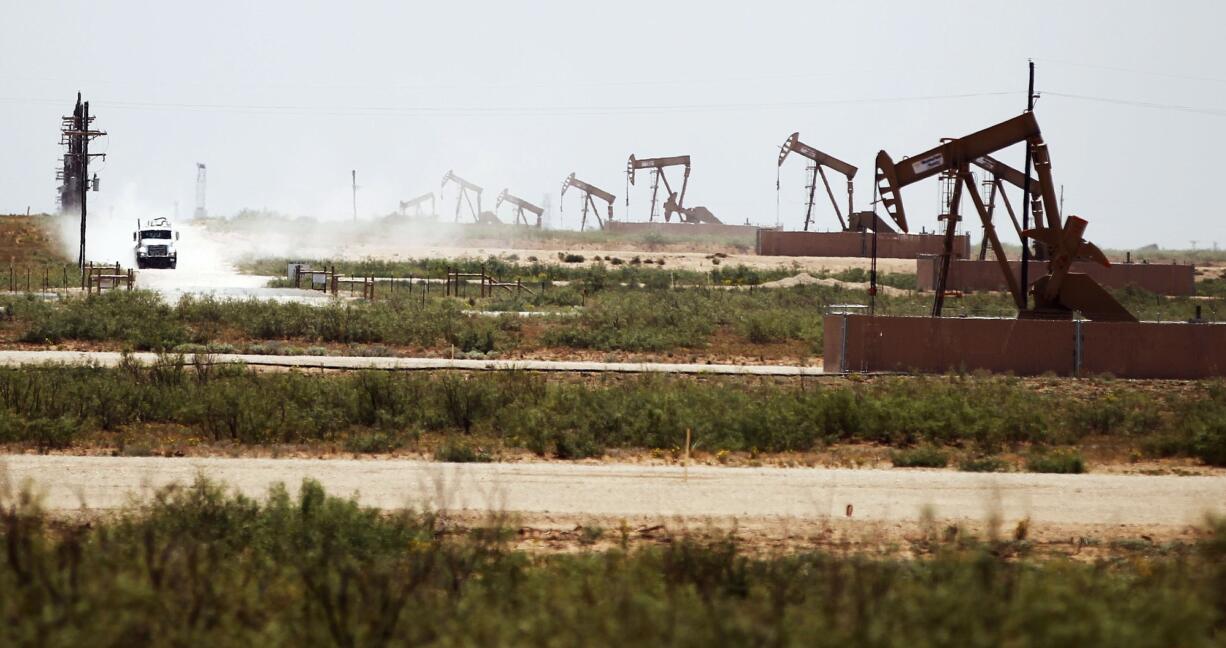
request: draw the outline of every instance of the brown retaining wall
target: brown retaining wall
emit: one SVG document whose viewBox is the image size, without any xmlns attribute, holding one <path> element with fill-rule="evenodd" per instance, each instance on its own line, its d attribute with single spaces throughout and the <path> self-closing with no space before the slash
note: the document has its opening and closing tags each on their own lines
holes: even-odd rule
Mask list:
<svg viewBox="0 0 1226 648">
<path fill-rule="evenodd" d="M 1190 379 L 1226 376 L 1226 324 L 1082 322 L 1006 319 L 903 317 L 872 317 L 864 315 L 827 315 L 824 319 L 824 365 L 827 372 L 852 371 L 917 371 L 923 373 L 984 370 L 1021 375 L 1037 375 L 1050 372 L 1060 375 L 1110 374 L 1121 378 Z"/>
<path fill-rule="evenodd" d="M 1195 267 L 1191 265 L 1144 263 L 1116 263 L 1109 267 L 1087 262 L 1074 262 L 1072 271 L 1089 275 L 1106 288 L 1123 288 L 1130 285 L 1161 295 L 1186 296 L 1195 294 Z M 973 291 L 1002 291 L 1007 290 L 998 262 L 990 259 L 982 261 L 958 259 L 951 262 L 950 275 L 946 290 Z M 917 258 L 917 284 L 920 291 L 933 291 L 939 272 L 939 258 L 931 256 Z M 1032 284 L 1047 272 L 1046 261 L 1030 261 L 1028 278 Z M 1020 261 L 1011 261 L 1010 266 L 1015 277 L 1020 277 Z"/>
<path fill-rule="evenodd" d="M 697 223 L 639 222 L 607 221 L 604 227 L 605 231 L 620 233 L 632 233 L 652 231 L 676 235 L 725 236 L 753 236 L 760 228 L 756 226 L 744 225 Z"/>
<path fill-rule="evenodd" d="M 757 235 L 756 254 L 773 256 L 854 257 L 870 257 L 872 253 L 872 234 L 859 232 L 813 232 L 770 230 L 760 230 Z M 922 255 L 940 254 L 943 249 L 943 234 L 916 234 L 880 233 L 877 237 L 877 257 L 882 258 L 916 258 Z M 955 238 L 954 251 L 955 257 L 968 258 L 970 253 L 970 235 L 962 235 Z"/>
</svg>

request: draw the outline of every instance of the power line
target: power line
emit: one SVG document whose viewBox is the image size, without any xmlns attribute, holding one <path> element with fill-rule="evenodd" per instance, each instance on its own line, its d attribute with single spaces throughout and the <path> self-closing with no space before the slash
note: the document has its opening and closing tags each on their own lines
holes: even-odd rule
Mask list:
<svg viewBox="0 0 1226 648">
<path fill-rule="evenodd" d="M 1115 66 L 1068 61 L 1064 60 L 1039 58 L 1038 61 L 1060 65 L 1112 71 L 1174 79 L 1198 81 L 1217 83 L 1226 83 L 1226 78 L 1207 77 L 1137 69 Z"/>
<path fill-rule="evenodd" d="M 841 76 L 857 78 L 898 72 L 911 75 L 929 72 L 952 72 L 958 69 L 945 65 L 893 65 L 887 66 L 854 68 L 846 67 L 821 71 L 787 72 L 676 78 L 582 79 L 517 80 L 482 83 L 467 80 L 463 82 L 441 82 L 410 84 L 390 84 L 385 81 L 366 83 L 326 83 L 279 81 L 262 81 L 258 83 L 177 82 L 185 86 L 206 88 L 213 92 L 219 88 L 242 89 L 265 89 L 272 88 L 326 90 L 345 90 L 378 89 L 382 91 L 418 91 L 468 89 L 496 90 L 519 89 L 550 89 L 647 87 L 728 84 L 751 82 L 777 82 L 811 80 Z M 22 76 L 0 75 L 0 81 L 33 83 L 82 84 L 93 86 L 140 86 L 140 82 L 130 80 L 67 78 L 44 76 Z"/>
<path fill-rule="evenodd" d="M 289 114 L 355 116 L 599 116 L 626 114 L 651 114 L 795 109 L 834 105 L 880 104 L 963 99 L 1015 95 L 1017 91 L 990 91 L 958 94 L 882 97 L 869 97 L 790 102 L 767 102 L 606 106 L 335 106 L 171 103 L 123 101 L 95 101 L 96 104 L 119 110 L 172 110 L 202 112 L 220 112 L 285 115 Z M 46 100 L 33 98 L 0 97 L 0 102 L 15 103 L 50 103 Z"/>
<path fill-rule="evenodd" d="M 1050 91 L 1042 91 L 1041 96 L 1046 97 L 1056 97 L 1112 104 L 1196 114 L 1202 114 L 1214 116 L 1226 116 L 1226 110 L 1222 109 L 1203 108 L 1199 107 L 1132 100 Z"/>
</svg>

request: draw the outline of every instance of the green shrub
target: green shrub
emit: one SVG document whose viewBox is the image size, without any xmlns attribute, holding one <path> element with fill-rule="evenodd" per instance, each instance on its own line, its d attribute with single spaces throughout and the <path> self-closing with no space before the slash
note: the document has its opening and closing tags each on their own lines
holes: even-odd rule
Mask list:
<svg viewBox="0 0 1226 648">
<path fill-rule="evenodd" d="M 1009 470 L 1009 463 L 998 457 L 992 456 L 984 456 L 982 457 L 972 457 L 966 458 L 959 462 L 959 470 L 966 472 L 1004 472 Z"/>
<path fill-rule="evenodd" d="M 124 342 L 139 350 L 168 350 L 188 341 L 188 330 L 173 318 L 173 310 L 162 302 L 159 294 L 143 291 L 110 291 L 81 298 L 67 299 L 60 305 L 28 311 L 31 323 L 21 336 L 22 341 L 36 343 L 56 343 L 66 340 L 100 341 L 115 340 Z"/>
<path fill-rule="evenodd" d="M 467 441 L 454 439 L 448 439 L 436 450 L 435 459 L 442 462 L 455 463 L 483 463 L 493 461 L 493 457 L 486 451 L 473 445 Z"/>
<path fill-rule="evenodd" d="M 564 460 L 570 460 L 597 457 L 603 455 L 603 449 L 589 433 L 578 432 L 571 430 L 562 430 L 555 434 L 553 440 L 555 457 Z"/>
<path fill-rule="evenodd" d="M 71 447 L 78 427 L 75 421 L 66 416 L 54 418 L 38 418 L 28 421 L 23 436 L 33 442 L 40 452 L 65 449 Z"/>
<path fill-rule="evenodd" d="M 731 537 L 706 540 L 676 534 L 635 549 L 525 554 L 508 548 L 516 527 L 493 526 L 461 533 L 436 515 L 379 511 L 327 494 L 317 482 L 304 481 L 293 496 L 281 485 L 259 499 L 230 494 L 224 485 L 200 482 L 156 490 L 147 502 L 81 523 L 56 518 L 38 509 L 37 498 L 21 495 L 2 501 L 0 534 L 7 552 L 0 562 L 0 645 L 508 645 L 767 645 L 776 646 L 927 645 L 1113 645 L 1196 646 L 1218 644 L 1225 619 L 1222 595 L 1226 574 L 1226 523 L 1214 522 L 1198 544 L 1172 548 L 1173 556 L 1146 554 L 1135 560 L 1030 558 L 969 537 L 938 545 L 924 559 L 903 559 L 844 551 L 751 552 Z M 583 527 L 577 534 L 578 543 L 593 544 L 609 534 L 598 527 Z M 1117 542 L 1118 552 L 1153 552 L 1153 544 Z"/>
<path fill-rule="evenodd" d="M 1208 464 L 1216 466 L 1226 466 L 1226 383 L 1219 380 L 1205 384 L 1201 395 L 1193 400 L 1181 402 L 1177 405 L 1175 415 L 1176 425 L 1186 436 L 1186 441 L 1181 444 L 1183 452 L 1199 458 Z"/>
<path fill-rule="evenodd" d="M 915 467 L 940 468 L 947 466 L 949 461 L 949 453 L 936 447 L 928 446 L 897 450 L 891 452 L 890 457 L 894 466 L 905 468 Z"/>
<path fill-rule="evenodd" d="M 383 432 L 403 443 L 414 439 L 418 430 L 494 437 L 502 444 L 566 458 L 596 457 L 610 448 L 680 448 L 688 428 L 706 451 L 804 452 L 838 443 L 873 443 L 910 450 L 897 454 L 900 465 L 954 446 L 980 457 L 1027 447 L 1037 450 L 1072 443 L 1091 431 L 1062 394 L 1037 389 L 1016 379 L 966 376 L 928 377 L 882 377 L 859 383 L 766 380 L 726 377 L 606 376 L 594 381 L 523 372 L 415 373 L 368 371 L 320 375 L 301 372 L 259 373 L 234 364 L 194 363 L 170 354 L 149 367 L 130 360 L 115 368 L 84 367 L 0 368 L 0 442 L 56 446 L 99 430 L 124 432 L 127 426 L 166 424 L 221 442 L 252 444 L 345 443 L 347 436 Z M 1116 426 L 1109 434 L 1153 454 L 1199 457 L 1208 463 L 1220 459 L 1226 397 L 1217 383 L 1205 383 L 1169 396 L 1153 426 L 1145 430 Z M 1111 389 L 1127 391 L 1141 401 L 1144 391 L 1124 381 Z"/>
<path fill-rule="evenodd" d="M 1033 451 L 1027 456 L 1026 467 L 1028 472 L 1041 473 L 1078 474 L 1085 472 L 1085 465 L 1080 453 L 1072 449 L 1053 449 L 1045 451 Z"/>
<path fill-rule="evenodd" d="M 390 452 L 404 446 L 401 438 L 394 433 L 383 430 L 367 430 L 353 433 L 345 436 L 343 447 L 348 452 L 363 454 L 381 454 Z"/>
<path fill-rule="evenodd" d="M 751 342 L 757 344 L 762 344 L 780 341 L 788 337 L 787 333 L 780 319 L 768 313 L 752 313 L 744 320 L 743 331 L 744 336 Z"/>
</svg>

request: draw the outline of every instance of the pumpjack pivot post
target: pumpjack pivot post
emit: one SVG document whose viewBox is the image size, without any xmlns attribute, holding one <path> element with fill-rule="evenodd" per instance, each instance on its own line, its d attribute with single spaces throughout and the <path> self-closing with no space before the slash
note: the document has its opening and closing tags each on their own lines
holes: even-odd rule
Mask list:
<svg viewBox="0 0 1226 648">
<path fill-rule="evenodd" d="M 606 223 L 613 220 L 613 205 L 616 199 L 613 194 L 591 184 L 576 178 L 576 174 L 572 172 L 563 182 L 560 195 L 563 200 L 568 189 L 573 187 L 582 192 L 582 209 L 581 232 L 586 226 L 589 207 L 602 230 Z M 594 199 L 599 199 L 606 203 L 607 215 L 606 219 L 602 220 Z M 564 201 L 560 201 L 560 205 L 564 205 Z"/>
</svg>

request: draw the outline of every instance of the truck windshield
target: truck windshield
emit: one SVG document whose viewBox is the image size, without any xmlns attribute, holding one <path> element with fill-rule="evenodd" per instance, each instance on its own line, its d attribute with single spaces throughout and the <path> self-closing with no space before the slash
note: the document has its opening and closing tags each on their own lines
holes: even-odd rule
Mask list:
<svg viewBox="0 0 1226 648">
<path fill-rule="evenodd" d="M 145 239 L 170 239 L 172 238 L 170 230 L 142 230 L 140 233 L 140 238 Z"/>
</svg>

